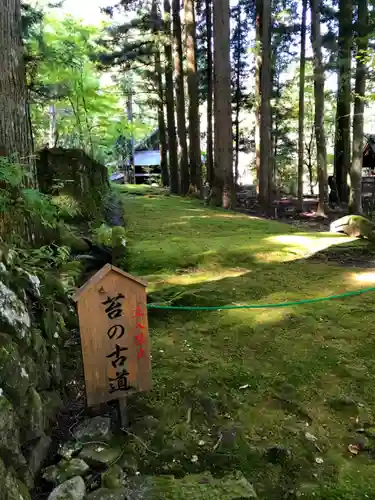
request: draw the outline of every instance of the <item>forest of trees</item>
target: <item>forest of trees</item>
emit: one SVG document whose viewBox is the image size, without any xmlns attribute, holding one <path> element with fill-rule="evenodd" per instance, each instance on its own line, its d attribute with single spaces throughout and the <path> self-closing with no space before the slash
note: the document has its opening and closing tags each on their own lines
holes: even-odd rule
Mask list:
<svg viewBox="0 0 375 500">
<path fill-rule="evenodd" d="M 123 0 L 104 9 L 107 21 L 102 27 L 86 26 L 73 18 L 57 19 L 53 13 L 60 5 L 49 6 L 45 11 L 20 0 L 4 0 L 0 20 L 0 146 L 2 155 L 19 155 L 33 168 L 33 153 L 44 146 L 78 147 L 107 165 L 129 155 L 130 138 L 140 139 L 158 127 L 160 142 L 162 182 L 174 194 L 201 196 L 205 183 L 211 187 L 210 203 L 216 206 L 235 207 L 240 152 L 249 153 L 248 168 L 253 172 L 260 205 L 266 212 L 281 189 L 297 196 L 302 206 L 303 193 L 318 187 L 320 213 L 327 210 L 329 168 L 336 181 L 338 198 L 354 213 L 361 213 L 361 181 L 364 138 L 364 112 L 374 99 L 373 49 L 375 22 L 375 4 L 370 0 L 171 0 Z M 135 111 L 129 121 L 126 108 L 135 104 Z"/>
</svg>

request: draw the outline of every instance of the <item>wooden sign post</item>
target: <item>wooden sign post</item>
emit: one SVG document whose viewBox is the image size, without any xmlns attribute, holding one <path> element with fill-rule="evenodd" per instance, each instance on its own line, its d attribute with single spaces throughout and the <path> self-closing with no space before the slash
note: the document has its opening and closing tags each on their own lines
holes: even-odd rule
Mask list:
<svg viewBox="0 0 375 500">
<path fill-rule="evenodd" d="M 150 347 L 148 329 L 146 283 L 139 279 L 111 265 L 107 264 L 76 292 L 74 299 L 77 302 L 85 377 L 87 400 L 87 404 L 91 406 L 117 399 L 124 398 L 133 392 L 146 391 L 151 388 L 151 374 Z M 120 408 L 124 406 L 122 401 Z"/>
</svg>

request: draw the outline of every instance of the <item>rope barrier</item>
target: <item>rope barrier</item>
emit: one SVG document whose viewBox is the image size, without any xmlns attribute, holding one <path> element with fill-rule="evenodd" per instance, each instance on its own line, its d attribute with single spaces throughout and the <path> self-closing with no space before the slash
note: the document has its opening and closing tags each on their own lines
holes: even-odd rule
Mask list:
<svg viewBox="0 0 375 500">
<path fill-rule="evenodd" d="M 226 310 L 249 309 L 262 309 L 281 308 L 294 306 L 307 304 L 311 304 L 325 301 L 342 299 L 349 297 L 358 296 L 370 292 L 375 291 L 375 286 L 354 291 L 324 297 L 320 297 L 313 299 L 305 299 L 297 301 L 292 301 L 277 303 L 261 304 L 239 305 L 209 306 L 174 306 L 153 304 L 148 304 L 148 309 L 191 311 L 217 311 Z"/>
</svg>

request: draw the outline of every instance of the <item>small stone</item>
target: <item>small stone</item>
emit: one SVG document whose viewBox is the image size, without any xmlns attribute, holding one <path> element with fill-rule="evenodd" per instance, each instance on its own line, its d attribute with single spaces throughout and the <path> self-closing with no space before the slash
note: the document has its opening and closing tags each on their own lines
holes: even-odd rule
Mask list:
<svg viewBox="0 0 375 500">
<path fill-rule="evenodd" d="M 267 451 L 267 457 L 268 461 L 274 464 L 283 463 L 291 458 L 291 454 L 290 450 L 287 449 L 280 446 L 272 446 L 274 447 L 270 447 Z"/>
<path fill-rule="evenodd" d="M 308 441 L 312 442 L 316 442 L 317 440 L 316 436 L 315 436 L 312 434 L 308 432 L 305 433 L 305 437 Z"/>
<path fill-rule="evenodd" d="M 48 498 L 48 500 L 83 500 L 86 493 L 86 489 L 84 481 L 81 477 L 74 477 L 56 487 L 51 493 Z"/>
<path fill-rule="evenodd" d="M 82 450 L 78 457 L 85 461 L 89 464 L 95 467 L 107 467 L 117 460 L 121 454 L 121 450 L 117 448 L 112 448 L 108 446 L 92 444 L 87 444 Z"/>
<path fill-rule="evenodd" d="M 78 425 L 74 432 L 74 436 L 77 441 L 85 442 L 94 441 L 102 441 L 100 440 L 108 441 L 112 438 L 111 425 L 111 421 L 109 417 L 102 417 L 98 416 L 85 421 Z"/>
<path fill-rule="evenodd" d="M 127 456 L 124 454 L 121 458 L 119 462 L 119 464 L 124 471 L 129 475 L 135 475 L 138 470 L 138 464 L 135 458 L 131 456 Z"/>
<path fill-rule="evenodd" d="M 56 465 L 51 466 L 46 468 L 43 472 L 43 477 L 46 481 L 57 484 L 60 484 L 76 476 L 82 476 L 88 473 L 89 467 L 86 462 L 78 458 L 74 458 L 70 460 L 62 460 Z"/>
<path fill-rule="evenodd" d="M 101 488 L 88 494 L 85 498 L 85 500 L 124 500 L 127 498 L 126 494 L 127 494 L 126 490 L 123 488 L 115 490 L 106 488 Z"/>
<path fill-rule="evenodd" d="M 59 455 L 67 460 L 70 460 L 74 455 L 78 453 L 82 450 L 83 446 L 80 442 L 76 441 L 72 441 L 74 442 L 68 442 L 61 445 L 60 446 L 58 452 Z"/>
<path fill-rule="evenodd" d="M 324 460 L 320 457 L 316 457 L 315 460 L 316 463 L 319 464 L 323 464 L 324 462 Z"/>
<path fill-rule="evenodd" d="M 103 475 L 103 486 L 109 489 L 117 489 L 123 487 L 124 483 L 124 473 L 120 466 L 115 464 L 109 468 Z"/>
</svg>

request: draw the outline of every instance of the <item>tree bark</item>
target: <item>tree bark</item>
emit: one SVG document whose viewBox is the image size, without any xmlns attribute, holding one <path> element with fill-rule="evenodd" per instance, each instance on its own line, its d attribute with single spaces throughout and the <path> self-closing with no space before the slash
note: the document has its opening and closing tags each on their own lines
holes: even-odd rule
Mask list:
<svg viewBox="0 0 375 500">
<path fill-rule="evenodd" d="M 241 34 L 241 6 L 238 4 L 236 16 L 234 20 L 238 27 L 238 35 L 235 41 L 234 55 L 235 75 L 235 146 L 234 171 L 234 181 L 235 187 L 237 187 L 239 174 L 239 155 L 240 129 L 239 122 L 241 102 L 241 42 L 240 38 Z"/>
<path fill-rule="evenodd" d="M 339 5 L 339 33 L 338 44 L 339 48 L 338 55 L 338 84 L 337 101 L 336 124 L 334 165 L 336 181 L 340 200 L 344 202 L 348 202 L 348 187 L 347 178 L 350 168 L 351 155 L 350 138 L 351 88 L 351 64 L 352 54 L 353 4 L 352 0 L 340 0 Z"/>
<path fill-rule="evenodd" d="M 212 0 L 206 0 L 205 18 L 207 33 L 207 155 L 206 160 L 207 176 L 207 180 L 210 186 L 212 187 L 214 179 L 214 168 L 213 145 L 213 122 L 212 124 L 213 116 L 213 62 L 212 39 L 212 6 L 211 4 Z"/>
<path fill-rule="evenodd" d="M 187 143 L 186 118 L 185 115 L 185 95 L 184 84 L 183 61 L 182 32 L 181 28 L 180 7 L 180 0 L 172 0 L 173 22 L 173 28 L 175 51 L 175 59 L 176 99 L 177 129 L 178 133 L 179 145 L 180 177 L 180 192 L 184 195 L 188 193 L 189 189 L 189 165 Z"/>
<path fill-rule="evenodd" d="M 27 166 L 31 174 L 33 184 L 37 184 L 35 168 L 35 163 L 32 158 L 32 138 L 28 114 L 27 93 L 24 60 L 24 53 L 22 41 L 21 11 L 20 0 L 3 0 L 1 5 L 0 22 L 0 66 L 1 70 L 0 83 L 0 149 L 6 151 L 7 155 L 16 157 L 18 161 Z"/>
<path fill-rule="evenodd" d="M 314 118 L 317 156 L 317 166 L 319 190 L 319 199 L 318 214 L 325 215 L 326 211 L 327 189 L 327 163 L 326 142 L 324 126 L 324 72 L 322 58 L 322 46 L 320 24 L 320 0 L 311 0 L 311 33 L 313 52 L 314 80 L 315 112 L 315 120 Z"/>
<path fill-rule="evenodd" d="M 164 107 L 164 94 L 160 54 L 158 49 L 155 55 L 155 73 L 157 82 L 158 96 L 158 107 L 157 105 L 158 115 L 159 141 L 161 174 L 162 178 L 162 183 L 164 187 L 169 186 L 170 182 L 169 176 L 168 161 L 168 156 L 167 139 L 165 118 Z"/>
<path fill-rule="evenodd" d="M 184 3 L 186 34 L 187 79 L 188 93 L 189 100 L 188 105 L 189 131 L 189 153 L 190 173 L 191 189 L 193 193 L 200 193 L 201 189 L 201 160 L 200 137 L 199 109 L 198 88 L 198 79 L 196 63 L 196 45 L 195 41 L 196 35 L 195 10 L 195 4 L 194 0 L 185 0 Z"/>
<path fill-rule="evenodd" d="M 362 56 L 368 49 L 367 33 L 368 29 L 368 0 L 358 0 L 358 28 L 357 51 L 357 60 L 355 80 L 355 95 L 353 125 L 353 156 L 351 168 L 351 192 L 349 208 L 350 213 L 362 214 L 362 175 L 363 153 L 364 109 L 365 104 L 364 102 L 366 83 L 366 65 Z"/>
<path fill-rule="evenodd" d="M 163 84 L 161 60 L 160 50 L 158 47 L 155 53 L 155 79 L 158 97 L 157 112 L 158 117 L 159 139 L 160 161 L 162 183 L 164 187 L 169 186 L 170 182 L 169 178 L 168 159 L 168 155 L 165 118 L 164 109 L 165 101 Z M 157 0 L 153 0 L 151 8 L 151 12 L 153 24 L 153 33 L 157 34 L 160 29 L 161 24 L 161 19 L 158 11 Z"/>
<path fill-rule="evenodd" d="M 178 156 L 177 151 L 177 140 L 174 108 L 173 75 L 172 49 L 171 30 L 171 6 L 169 0 L 164 0 L 164 13 L 165 17 L 164 22 L 165 32 L 167 36 L 167 41 L 165 44 L 165 52 L 166 66 L 165 70 L 166 88 L 167 125 L 168 135 L 169 166 L 170 168 L 170 189 L 172 194 L 179 194 Z"/>
<path fill-rule="evenodd" d="M 260 152 L 260 127 L 261 105 L 261 80 L 262 58 L 261 50 L 262 44 L 261 35 L 262 37 L 262 24 L 263 0 L 256 0 L 256 24 L 255 69 L 255 157 L 256 175 L 257 191 L 259 195 L 260 166 L 261 161 Z"/>
<path fill-rule="evenodd" d="M 270 104 L 271 96 L 271 42 L 270 38 L 271 18 L 271 0 L 264 0 L 262 10 L 262 34 L 261 38 L 262 44 L 261 51 L 262 59 L 261 82 L 261 103 L 260 126 L 260 166 L 259 189 L 259 196 L 262 207 L 266 210 L 270 208 L 271 198 L 272 170 L 271 165 L 272 145 L 271 138 L 271 108 Z"/>
<path fill-rule="evenodd" d="M 304 128 L 305 106 L 304 100 L 305 98 L 305 79 L 306 57 L 306 26 L 307 4 L 307 0 L 303 0 L 301 27 L 300 65 L 299 95 L 299 114 L 298 137 L 298 194 L 299 206 L 302 211 L 303 207 L 303 185 L 304 163 Z"/>
<path fill-rule="evenodd" d="M 57 143 L 57 125 L 56 108 L 54 103 L 49 104 L 49 140 L 48 142 L 49 148 L 55 148 Z"/>
<path fill-rule="evenodd" d="M 233 150 L 232 127 L 231 90 L 230 40 L 229 0 L 215 0 L 213 5 L 214 47 L 214 119 L 215 141 L 215 177 L 212 195 L 212 203 L 216 205 L 220 204 L 225 208 L 235 207 L 236 195 L 233 180 Z"/>
</svg>

